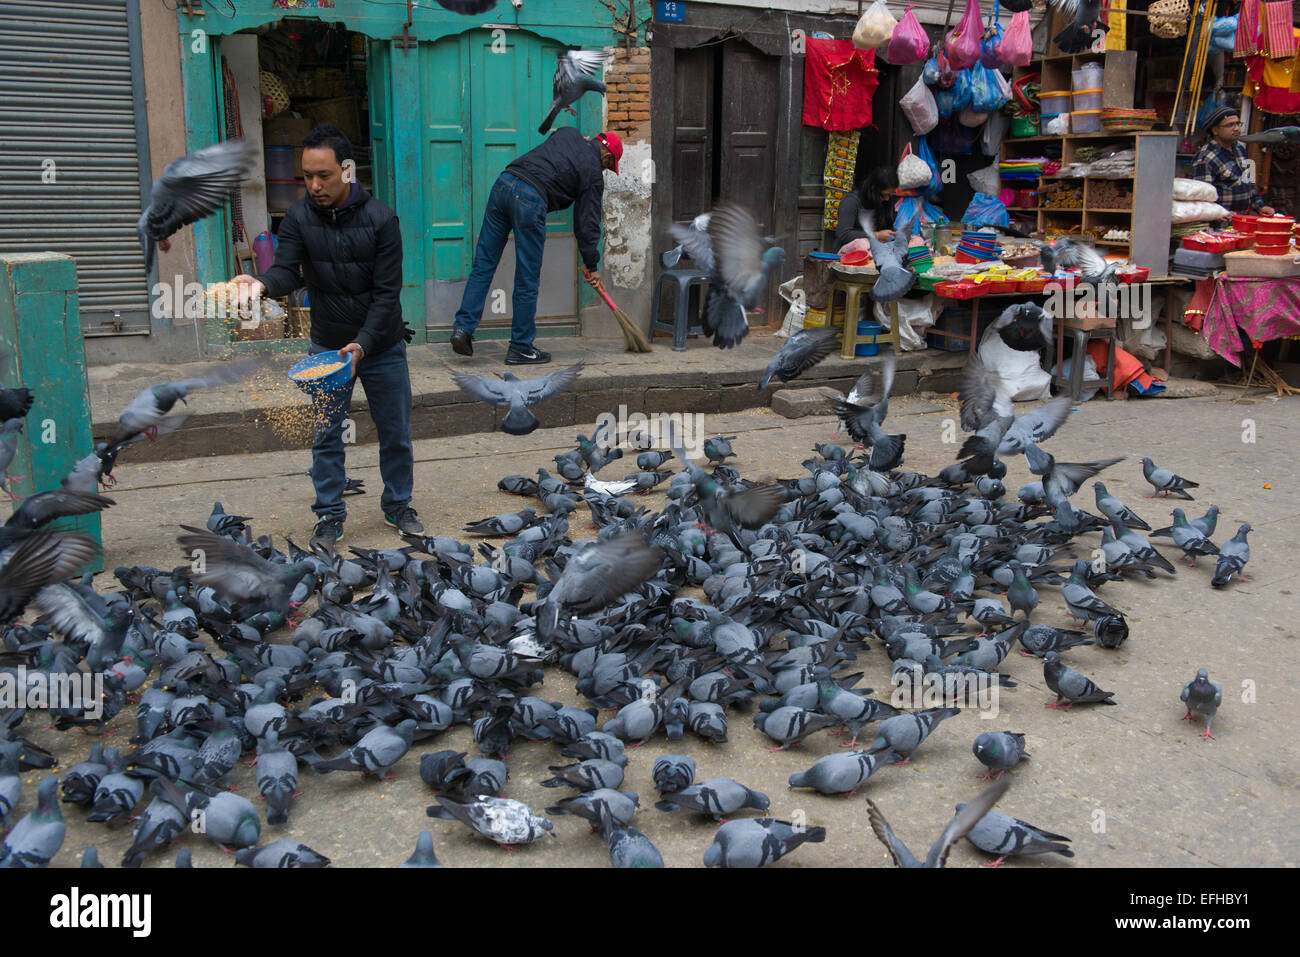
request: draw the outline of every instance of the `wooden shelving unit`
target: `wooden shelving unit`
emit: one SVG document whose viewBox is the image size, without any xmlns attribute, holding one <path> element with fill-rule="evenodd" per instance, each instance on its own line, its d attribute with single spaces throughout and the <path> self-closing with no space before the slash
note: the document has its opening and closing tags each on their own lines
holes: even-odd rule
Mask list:
<svg viewBox="0 0 1300 957">
<path fill-rule="evenodd" d="M 1124 229 L 1130 233 L 1128 242 L 1094 239 L 1093 244 L 1126 255 L 1135 264 L 1151 268 L 1151 279 L 1167 276 L 1171 219 L 1170 201 L 1179 135 L 1172 132 L 1115 133 L 1103 131 L 1091 133 L 1004 138 L 1000 150 L 1000 161 L 1059 152 L 1062 165 L 1074 163 L 1081 146 L 1135 150 L 1135 164 L 1132 176 L 1113 178 L 1042 177 L 1037 181 L 1038 201 L 1037 207 L 1007 207 L 1013 213 L 1032 213 L 1036 230 L 1047 238 L 1060 233 L 1079 236 L 1088 228 Z M 1072 90 L 1072 72 L 1088 62 L 1104 63 L 1103 107 L 1132 107 L 1136 59 L 1135 51 L 1108 51 L 1104 53 L 1047 56 L 1015 71 L 1017 79 L 1029 72 L 1041 72 L 1041 91 Z M 1080 183 L 1083 190 L 1081 207 L 1044 207 L 1043 188 L 1061 182 Z M 1118 183 L 1132 198 L 1132 208 L 1120 208 L 1096 199 L 1101 183 Z M 1003 181 L 1012 188 L 1028 188 L 1028 181 Z"/>
</svg>

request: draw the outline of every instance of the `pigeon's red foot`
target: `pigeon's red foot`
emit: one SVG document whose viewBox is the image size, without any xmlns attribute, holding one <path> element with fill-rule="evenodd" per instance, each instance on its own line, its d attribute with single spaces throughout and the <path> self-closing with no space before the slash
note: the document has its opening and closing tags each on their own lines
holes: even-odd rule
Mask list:
<svg viewBox="0 0 1300 957">
<path fill-rule="evenodd" d="M 1208 729 L 1201 735 L 1202 738 L 1210 740 L 1216 740 Z"/>
<path fill-rule="evenodd" d="M 990 867 L 998 867 L 1005 861 L 1005 857 L 1000 857 L 995 860 L 990 862 L 986 862 L 983 866 Z"/>
<path fill-rule="evenodd" d="M 1181 720 L 1188 721 L 1192 720 L 1192 713 L 1189 709 L 1186 714 L 1182 718 Z"/>
</svg>

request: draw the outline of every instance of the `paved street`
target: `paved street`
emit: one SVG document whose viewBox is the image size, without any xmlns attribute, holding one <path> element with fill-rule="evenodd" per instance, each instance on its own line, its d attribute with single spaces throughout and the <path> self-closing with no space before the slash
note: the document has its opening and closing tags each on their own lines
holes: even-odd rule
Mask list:
<svg viewBox="0 0 1300 957">
<path fill-rule="evenodd" d="M 1014 784 L 997 809 L 1073 839 L 1076 856 L 1013 860 L 1010 867 L 1293 866 L 1300 860 L 1300 834 L 1293 823 L 1300 784 L 1300 700 L 1296 696 L 1298 619 L 1293 553 L 1300 504 L 1295 465 L 1300 448 L 1295 402 L 1253 398 L 1225 388 L 1216 398 L 1086 403 L 1045 447 L 1061 462 L 1127 456 L 1101 476 L 1109 488 L 1155 528 L 1167 524 L 1174 503 L 1199 516 L 1212 503 L 1222 508 L 1214 541 L 1222 543 L 1245 521 L 1252 523 L 1250 582 L 1211 590 L 1212 559 L 1187 570 L 1166 538 L 1154 540 L 1178 568 L 1177 578 L 1107 584 L 1098 593 L 1128 616 L 1132 637 L 1118 652 L 1090 646 L 1067 652 L 1066 661 L 1115 694 L 1118 706 L 1050 710 L 1040 662 L 1012 653 L 1002 667 L 1019 685 L 1002 692 L 995 720 L 967 712 L 942 724 L 907 767 L 884 767 L 851 799 L 788 790 L 786 778 L 839 748 L 840 740 L 821 731 L 788 752 L 771 753 L 748 713 L 731 711 L 729 742 L 710 746 L 690 734 L 675 744 L 659 736 L 630 755 L 625 789 L 639 793 L 641 809 L 633 823 L 656 843 L 669 866 L 699 866 L 716 827 L 706 820 L 655 810 L 651 766 L 658 753 L 686 753 L 698 762 L 697 781 L 728 775 L 771 796 L 773 816 L 827 827 L 826 843 L 806 845 L 776 866 L 886 866 L 889 861 L 866 821 L 868 795 L 884 810 L 897 834 L 921 856 L 961 803 L 985 786 L 970 745 L 983 730 L 1025 732 L 1030 759 L 1011 772 Z M 417 775 L 418 754 L 450 747 L 478 754 L 468 728 L 458 727 L 437 739 L 418 742 L 387 782 L 301 771 L 302 791 L 284 828 L 263 827 L 262 843 L 286 836 L 304 842 L 342 865 L 394 865 L 409 857 L 419 830 L 431 829 L 439 857 L 447 866 L 608 866 L 607 848 L 577 817 L 554 817 L 557 838 L 510 855 L 456 824 L 425 817 L 432 797 Z M 125 454 L 117 470 L 116 507 L 105 513 L 106 567 L 146 563 L 168 568 L 180 562 L 176 523 L 201 523 L 216 499 L 231 513 L 255 516 L 254 530 L 306 544 L 312 525 L 308 451 L 292 451 L 133 465 Z M 568 427 L 516 438 L 496 432 L 417 442 L 415 502 L 429 534 L 460 536 L 465 522 L 525 505 L 495 489 L 498 477 L 549 467 L 579 429 Z M 737 435 L 735 467 L 752 480 L 796 476 L 813 443 L 831 440 L 835 420 L 824 417 L 787 421 L 765 410 L 706 416 L 707 434 Z M 908 434 L 906 468 L 933 474 L 952 461 L 956 446 L 942 443 L 943 421 L 956 415 L 948 397 L 922 395 L 893 399 L 887 429 Z M 378 512 L 377 449 L 372 445 L 351 451 L 348 474 L 363 479 L 371 494 L 349 499 L 346 546 L 395 544 Z M 573 792 L 539 787 L 549 764 L 567 763 L 552 745 L 519 742 L 512 748 L 506 793 L 538 810 Z M 84 810 L 68 810 L 68 837 L 54 864 L 74 866 L 84 845 L 97 844 L 102 859 L 116 866 L 130 841 L 129 829 L 86 824 Z M 1213 742 L 1199 738 L 1204 723 L 1182 723 L 1181 688 L 1203 666 L 1224 691 Z M 1201 484 L 1192 504 L 1146 499 L 1140 464 L 1143 455 Z M 40 729 L 33 738 L 56 752 L 64 770 L 85 755 L 91 736 Z M 887 700 L 890 664 L 878 641 L 853 667 Z M 571 675 L 552 667 L 536 696 L 579 704 Z M 1071 622 L 1056 588 L 1045 587 L 1034 621 L 1068 627 Z M 230 866 L 231 860 L 201 838 L 186 837 L 197 866 Z M 130 708 L 115 720 L 107 744 L 127 749 L 135 718 Z M 962 841 L 948 863 L 963 868 L 989 859 Z M 1010 495 L 1032 477 L 1019 457 L 1005 480 Z M 256 800 L 255 771 L 240 764 L 232 779 Z M 1075 554 L 1088 560 L 1100 537 L 1094 533 L 1075 540 Z M 580 511 L 570 532 L 577 537 L 594 535 Z M 1079 506 L 1094 510 L 1091 483 L 1075 497 Z M 36 785 L 26 783 L 19 815 L 31 809 Z M 175 852 L 150 856 L 148 866 L 170 865 Z M 602 470 L 603 479 L 623 477 L 622 461 Z M 1244 420 L 1252 420 L 1256 441 L 1243 443 Z M 655 493 L 644 504 L 659 509 L 666 497 Z M 117 584 L 104 574 L 100 589 Z"/>
</svg>

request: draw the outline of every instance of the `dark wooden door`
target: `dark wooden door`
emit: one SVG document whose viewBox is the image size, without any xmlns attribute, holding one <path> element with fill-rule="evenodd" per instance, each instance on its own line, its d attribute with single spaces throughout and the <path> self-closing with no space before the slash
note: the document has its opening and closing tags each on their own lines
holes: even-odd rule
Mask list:
<svg viewBox="0 0 1300 957">
<path fill-rule="evenodd" d="M 675 50 L 675 120 L 672 163 L 673 187 L 672 220 L 684 223 L 713 207 L 713 165 L 714 47 Z"/>
<path fill-rule="evenodd" d="M 721 201 L 733 201 L 749 208 L 764 233 L 771 233 L 774 220 L 779 59 L 761 53 L 740 40 L 732 39 L 722 45 L 722 104 L 720 117 L 721 177 L 718 193 Z"/>
</svg>

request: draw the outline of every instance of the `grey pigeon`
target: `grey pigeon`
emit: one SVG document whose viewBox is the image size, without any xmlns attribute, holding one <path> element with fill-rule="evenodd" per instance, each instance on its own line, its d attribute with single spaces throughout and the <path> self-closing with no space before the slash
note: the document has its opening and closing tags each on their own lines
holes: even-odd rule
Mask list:
<svg viewBox="0 0 1300 957">
<path fill-rule="evenodd" d="M 51 776 L 44 779 L 38 787 L 38 806 L 18 822 L 0 844 L 0 866 L 13 868 L 46 867 L 63 845 L 66 829 L 58 799 L 59 781 Z"/>
<path fill-rule="evenodd" d="M 1166 469 L 1157 467 L 1149 457 L 1142 458 L 1143 474 L 1146 480 L 1157 491 L 1146 497 L 1154 497 L 1162 492 L 1166 497 L 1171 493 L 1187 500 L 1193 500 L 1193 496 L 1187 493 L 1186 489 L 1199 487 L 1198 483 L 1190 481 Z"/>
<path fill-rule="evenodd" d="M 807 771 L 791 775 L 788 782 L 790 788 L 811 788 L 819 793 L 828 795 L 837 794 L 848 797 L 853 795 L 879 767 L 899 762 L 899 754 L 887 749 L 875 754 L 859 751 L 844 753 L 834 753 L 821 758 Z"/>
<path fill-rule="evenodd" d="M 990 326 L 990 332 L 996 332 L 1008 348 L 1024 352 L 1045 352 L 1050 350 L 1054 334 L 1054 321 L 1049 311 L 1034 303 L 1020 303 L 1008 306 Z"/>
<path fill-rule="evenodd" d="M 1300 142 L 1300 126 L 1282 126 L 1239 137 L 1239 141 L 1245 143 L 1256 143 L 1268 145 L 1279 145 L 1285 143 L 1295 144 Z"/>
<path fill-rule="evenodd" d="M 1219 549 L 1210 541 L 1206 535 L 1189 523 L 1182 509 L 1173 509 L 1174 520 L 1171 533 L 1175 543 L 1183 552 L 1189 566 L 1195 566 L 1197 557 L 1201 555 L 1219 555 Z"/>
<path fill-rule="evenodd" d="M 196 390 L 234 382 L 255 372 L 261 365 L 255 360 L 241 360 L 222 366 L 203 376 L 169 382 L 143 388 L 120 415 L 117 431 L 111 445 L 115 446 L 133 442 L 143 437 L 153 439 L 180 426 L 188 416 L 189 412 L 170 413 L 177 401 L 186 404 L 188 394 Z"/>
<path fill-rule="evenodd" d="M 1067 845 L 1071 838 L 1044 830 L 1012 817 L 990 810 L 979 819 L 966 835 L 967 840 L 980 850 L 997 855 L 997 859 L 985 865 L 994 867 L 999 866 L 1008 856 L 1023 856 L 1047 853 L 1058 853 L 1066 857 L 1073 857 L 1074 853 Z M 960 813 L 966 805 L 957 805 L 957 809 Z"/>
<path fill-rule="evenodd" d="M 1203 516 L 1196 518 L 1188 518 L 1188 524 L 1200 532 L 1208 538 L 1214 535 L 1217 525 L 1217 521 L 1220 511 L 1218 505 L 1211 505 Z M 1165 537 L 1172 538 L 1173 526 L 1167 526 L 1151 532 L 1151 537 Z"/>
<path fill-rule="evenodd" d="M 101 869 L 105 866 L 99 859 L 97 847 L 93 845 L 89 845 L 83 850 L 81 858 L 81 869 Z"/>
<path fill-rule="evenodd" d="M 593 829 L 597 829 L 603 817 L 607 816 L 619 826 L 626 826 L 633 818 L 639 803 L 639 797 L 633 792 L 623 792 L 610 788 L 596 788 L 560 801 L 555 805 L 545 809 L 548 814 L 571 814 L 582 818 L 590 822 Z"/>
<path fill-rule="evenodd" d="M 571 107 L 587 92 L 594 91 L 604 95 L 607 86 L 595 77 L 613 54 L 604 51 L 570 50 L 558 56 L 553 82 L 553 100 L 548 114 L 538 128 L 539 133 L 546 134 L 561 110 L 573 111 Z"/>
<path fill-rule="evenodd" d="M 403 868 L 421 868 L 430 869 L 443 867 L 436 857 L 431 832 L 423 829 L 418 836 L 416 848 L 413 854 L 398 867 Z"/>
<path fill-rule="evenodd" d="M 635 828 L 617 823 L 610 814 L 608 809 L 601 809 L 600 831 L 607 843 L 612 867 L 620 869 L 660 869 L 665 866 L 661 854 L 651 841 L 641 832 Z"/>
<path fill-rule="evenodd" d="M 1093 482 L 1098 510 L 1110 520 L 1121 523 L 1126 527 L 1150 531 L 1151 527 L 1119 499 L 1109 493 L 1105 485 L 1101 481 Z"/>
<path fill-rule="evenodd" d="M 838 717 L 819 714 L 796 707 L 781 707 L 770 713 L 758 712 L 753 719 L 753 725 L 778 744 L 768 748 L 773 751 L 780 751 L 797 744 L 809 735 L 826 728 L 835 726 L 840 723 Z"/>
<path fill-rule="evenodd" d="M 889 748 L 904 757 L 898 764 L 906 764 L 919 746 L 942 721 L 960 713 L 960 709 L 952 707 L 901 714 L 884 720 L 879 725 L 876 738 L 867 751 L 873 753 Z"/>
<path fill-rule="evenodd" d="M 975 756 L 988 770 L 980 779 L 990 779 L 996 770 L 999 780 L 1005 772 L 1013 767 L 1021 760 L 1029 756 L 1025 749 L 1025 734 L 1008 731 L 982 733 L 976 738 L 972 749 Z"/>
<path fill-rule="evenodd" d="M 810 328 L 798 331 L 789 337 L 767 366 L 759 383 L 759 391 L 765 390 L 773 377 L 783 382 L 791 381 L 827 357 L 836 347 L 840 333 L 832 328 Z"/>
<path fill-rule="evenodd" d="M 74 533 L 37 532 L 26 537 L 13 553 L 0 571 L 0 620 L 8 622 L 19 616 L 32 599 L 45 588 L 82 572 L 86 564 L 99 550 L 99 543 L 89 535 Z"/>
<path fill-rule="evenodd" d="M 866 234 L 874 264 L 879 275 L 871 290 L 871 297 L 875 302 L 892 303 L 903 297 L 916 282 L 916 274 L 905 263 L 919 213 L 901 229 L 896 231 L 891 241 L 882 242 L 875 237 L 874 212 L 865 209 L 859 212 L 859 226 Z"/>
<path fill-rule="evenodd" d="M 439 795 L 438 806 L 430 806 L 426 811 L 429 817 L 458 820 L 481 835 L 505 847 L 512 847 L 537 841 L 548 835 L 554 837 L 553 826 L 549 820 L 536 815 L 523 803 L 510 799 L 480 796 L 469 802 L 460 803 Z"/>
<path fill-rule="evenodd" d="M 1007 591 L 1008 601 L 1014 611 L 1023 611 L 1027 621 L 1033 609 L 1039 604 L 1039 598 L 1037 592 L 1029 581 L 1023 564 L 1019 562 L 1008 563 L 1013 573 L 1013 579 Z"/>
<path fill-rule="evenodd" d="M 1102 0 L 1050 0 L 1051 6 L 1064 15 L 1071 18 L 1061 31 L 1053 37 L 1053 41 L 1062 53 L 1069 54 L 1086 52 L 1094 42 L 1094 29 L 1108 31 L 1109 27 L 1101 21 Z"/>
<path fill-rule="evenodd" d="M 1181 694 L 1181 700 L 1185 702 L 1188 709 L 1182 720 L 1192 720 L 1193 712 L 1207 716 L 1207 726 L 1201 737 L 1210 740 L 1214 740 L 1211 730 L 1213 721 L 1222 700 L 1222 692 L 1220 686 L 1209 682 L 1207 669 L 1199 669 L 1195 678 L 1186 684 Z"/>
<path fill-rule="evenodd" d="M 668 227 L 672 236 L 701 268 L 711 273 L 711 281 L 705 307 L 703 326 L 717 347 L 725 349 L 739 344 L 749 332 L 746 311 L 757 306 L 771 275 L 784 264 L 785 252 L 780 247 L 766 245 L 753 215 L 735 204 L 724 204 L 711 212 L 707 234 L 673 223 Z"/>
<path fill-rule="evenodd" d="M 1246 536 L 1251 530 L 1250 523 L 1244 523 L 1239 528 L 1235 536 L 1220 547 L 1214 575 L 1211 581 L 1212 586 L 1221 587 L 1229 583 L 1234 575 L 1243 581 L 1249 581 L 1242 572 L 1250 557 L 1250 551 Z"/>
<path fill-rule="evenodd" d="M 706 867 L 742 868 L 757 868 L 778 860 L 804 843 L 820 843 L 825 841 L 825 827 L 811 827 L 768 818 L 733 820 L 722 824 L 714 838 L 713 844 L 705 851 L 703 859 Z"/>
<path fill-rule="evenodd" d="M 500 426 L 502 431 L 512 435 L 528 435 L 539 427 L 540 422 L 528 407 L 548 401 L 561 392 L 572 389 L 582 370 L 582 362 L 565 369 L 532 379 L 521 380 L 507 371 L 500 381 L 486 377 L 457 372 L 452 373 L 453 380 L 460 389 L 472 398 L 492 406 L 509 410 Z"/>
<path fill-rule="evenodd" d="M 1087 563 L 1076 559 L 1068 580 L 1062 587 L 1062 595 L 1073 619 L 1089 621 L 1107 615 L 1116 615 L 1121 614 L 1100 599 L 1086 583 Z"/>
<path fill-rule="evenodd" d="M 968 805 L 962 806 L 937 840 L 931 845 L 924 862 L 919 861 L 893 832 L 887 820 L 872 800 L 867 800 L 869 821 L 876 836 L 888 851 L 896 866 L 903 868 L 943 868 L 953 845 L 964 836 L 989 812 L 1010 786 L 1011 781 L 998 781 L 987 788 Z"/>
<path fill-rule="evenodd" d="M 416 723 L 413 719 L 406 719 L 391 727 L 381 724 L 370 730 L 358 742 L 336 758 L 314 764 L 312 769 L 322 774 L 337 770 L 358 771 L 364 774 L 389 779 L 397 777 L 390 769 L 407 753 L 411 745 Z"/>
<path fill-rule="evenodd" d="M 162 798 L 155 796 L 138 819 L 133 834 L 132 844 L 123 857 L 122 866 L 126 868 L 140 867 L 149 852 L 167 847 L 181 837 L 191 823 L 185 813 Z"/>
<path fill-rule="evenodd" d="M 617 760 L 592 759 L 566 766 L 549 766 L 554 776 L 540 782 L 543 787 L 554 787 L 571 786 L 583 791 L 589 791 L 599 789 L 617 789 L 622 783 L 624 776 L 624 769 L 628 760 L 626 756 L 620 755 Z"/>
<path fill-rule="evenodd" d="M 1113 706 L 1118 703 L 1112 700 L 1114 693 L 1101 690 L 1093 681 L 1081 673 L 1061 663 L 1059 654 L 1054 651 L 1047 653 L 1044 659 L 1044 678 L 1047 685 L 1057 696 L 1056 701 L 1047 703 L 1046 707 L 1068 710 L 1078 703 L 1100 703 Z"/>
<path fill-rule="evenodd" d="M 748 808 L 766 813 L 770 805 L 770 799 L 763 793 L 754 791 L 732 779 L 723 777 L 711 779 L 700 784 L 695 784 L 665 796 L 654 806 L 663 812 L 684 809 L 711 816 L 717 821 L 739 810 Z"/>
<path fill-rule="evenodd" d="M 469 524 L 464 527 L 464 531 L 479 535 L 514 535 L 523 529 L 534 524 L 538 518 L 535 509 L 529 508 L 516 513 L 507 513 L 480 520 Z"/>
<path fill-rule="evenodd" d="M 854 748 L 863 725 L 881 718 L 897 715 L 899 711 L 891 705 L 844 688 L 833 680 L 824 679 L 817 682 L 818 694 L 817 706 L 823 713 L 834 716 L 853 736 L 843 748 Z"/>
<path fill-rule="evenodd" d="M 539 614 L 539 632 L 543 637 L 554 632 L 560 614 L 585 613 L 602 609 L 626 593 L 638 587 L 658 571 L 663 561 L 662 550 L 648 546 L 637 534 L 626 534 L 592 544 L 570 557 L 562 573 L 546 596 L 545 601 L 548 610 Z"/>
<path fill-rule="evenodd" d="M 257 764 L 257 787 L 267 806 L 267 824 L 278 824 L 286 823 L 289 809 L 298 792 L 298 762 L 296 756 L 279 742 L 278 733 L 272 729 L 259 744 Z"/>
<path fill-rule="evenodd" d="M 695 761 L 688 756 L 676 754 L 660 755 L 654 762 L 652 774 L 656 789 L 660 792 L 661 796 L 679 791 L 693 784 L 696 771 Z"/>
<path fill-rule="evenodd" d="M 152 185 L 149 204 L 143 211 L 137 223 L 137 232 L 144 254 L 146 272 L 153 268 L 155 244 L 167 251 L 169 237 L 182 228 L 214 213 L 238 190 L 243 180 L 252 170 L 255 158 L 251 144 L 234 138 L 194 151 L 165 165 L 161 175 Z"/>
<path fill-rule="evenodd" d="M 185 791 L 165 777 L 154 778 L 150 786 L 151 790 L 187 815 L 192 829 L 203 834 L 214 843 L 237 850 L 255 845 L 260 834 L 261 823 L 255 806 L 245 798 L 227 791 L 210 794 L 200 790 Z"/>
<path fill-rule="evenodd" d="M 1032 625 L 1020 635 L 1020 642 L 1023 649 L 1022 654 L 1026 656 L 1042 657 L 1050 651 L 1063 651 L 1076 646 L 1094 644 L 1093 638 L 1088 638 L 1084 632 L 1060 629 L 1046 625 Z"/>
<path fill-rule="evenodd" d="M 872 449 L 867 468 L 874 472 L 885 472 L 894 468 L 902 461 L 906 440 L 906 434 L 887 434 L 882 427 L 888 412 L 888 402 L 894 379 L 896 363 L 894 354 L 890 351 L 881 362 L 878 377 L 873 376 L 871 368 L 862 375 L 846 399 L 833 401 L 832 405 L 850 436 L 864 447 Z"/>
<path fill-rule="evenodd" d="M 281 839 L 261 847 L 251 847 L 242 849 L 235 854 L 235 864 L 259 868 L 322 868 L 330 866 L 330 860 L 306 845 L 290 839 Z"/>
<path fill-rule="evenodd" d="M 19 773 L 19 752 L 15 750 L 0 752 L 0 832 L 7 830 L 10 815 L 20 801 L 22 788 L 22 780 Z M 95 775 L 93 784 L 88 781 L 73 793 L 79 798 L 73 803 L 89 804 L 99 778 L 107 770 L 103 764 L 96 763 L 97 772 L 89 772 Z M 85 766 L 88 762 L 83 762 L 72 770 Z M 69 800 L 66 787 L 64 801 Z M 88 788 L 90 796 L 84 796 Z M 693 774 L 693 762 L 691 768 Z"/>
</svg>

